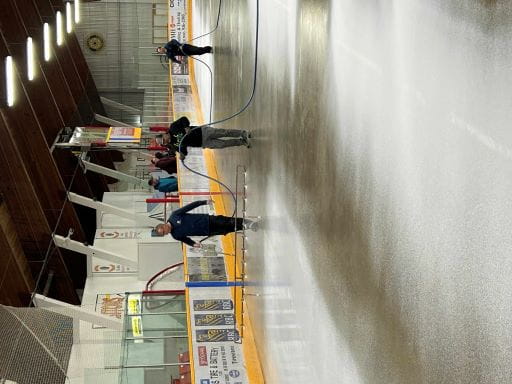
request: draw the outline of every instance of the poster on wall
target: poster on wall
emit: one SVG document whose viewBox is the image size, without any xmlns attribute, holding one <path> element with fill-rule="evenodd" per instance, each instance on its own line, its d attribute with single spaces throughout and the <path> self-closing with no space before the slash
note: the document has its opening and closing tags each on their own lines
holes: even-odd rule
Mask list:
<svg viewBox="0 0 512 384">
<path fill-rule="evenodd" d="M 182 43 L 188 41 L 188 21 L 186 11 L 187 13 L 187 4 L 186 0 L 170 0 L 169 7 L 170 5 L 169 14 L 169 39 L 175 39 Z M 171 70 L 172 75 L 183 75 L 189 73 L 188 68 L 188 60 L 183 60 L 183 64 L 172 63 Z M 174 76 L 173 77 L 174 82 Z"/>
<path fill-rule="evenodd" d="M 181 42 L 187 41 L 188 31 L 187 6 L 187 0 L 170 0 L 169 3 L 170 8 L 169 17 L 170 39 L 176 39 Z"/>
<path fill-rule="evenodd" d="M 210 238 L 206 240 L 202 241 L 202 248 L 197 248 L 186 245 L 186 250 L 187 258 L 198 257 L 217 257 L 219 254 L 217 247 L 219 246 L 219 242 L 218 237 L 213 237 L 215 238 Z M 198 238 L 199 241 L 204 238 Z"/>
<path fill-rule="evenodd" d="M 102 294 L 97 294 L 95 306 L 95 312 L 104 315 L 112 317 L 118 319 L 122 319 L 124 311 L 125 294 L 121 293 L 104 293 Z M 105 327 L 92 324 L 93 329 L 101 328 L 105 328 Z"/>
<path fill-rule="evenodd" d="M 225 262 L 224 261 L 224 256 L 218 257 L 192 257 L 188 258 L 188 271 L 189 281 L 227 281 Z"/>
<path fill-rule="evenodd" d="M 239 338 L 237 330 L 233 327 L 229 328 L 219 329 L 215 328 L 197 329 L 195 333 L 197 342 L 218 342 L 237 341 Z"/>
<path fill-rule="evenodd" d="M 221 299 L 197 299 L 192 301 L 192 307 L 194 311 L 222 311 L 229 310 L 227 311 L 233 310 L 233 303 L 231 299 L 227 298 Z"/>
<path fill-rule="evenodd" d="M 189 297 L 190 301 L 193 354 L 196 382 L 198 384 L 247 384 L 248 380 L 244 364 L 242 347 L 239 343 L 239 334 L 235 327 L 235 319 L 233 302 L 231 298 L 230 289 L 225 287 L 207 288 L 197 288 L 189 289 Z"/>
<path fill-rule="evenodd" d="M 94 244 L 100 249 L 104 249 L 116 253 L 122 254 L 128 250 L 136 249 L 138 242 L 146 237 L 148 230 L 145 228 L 100 228 L 96 230 L 95 235 Z M 121 273 L 136 272 L 137 268 L 132 268 L 93 256 L 91 258 L 91 271 L 96 274 Z M 136 254 L 132 250 L 131 254 Z"/>
<path fill-rule="evenodd" d="M 136 269 L 113 263 L 109 263 L 106 261 L 92 257 L 92 272 L 97 273 L 118 273 L 137 272 Z"/>
<path fill-rule="evenodd" d="M 189 73 L 188 60 L 184 60 L 180 63 L 171 62 L 170 61 L 172 70 L 173 78 L 173 85 L 184 85 L 190 84 L 189 76 Z"/>
<path fill-rule="evenodd" d="M 227 326 L 234 326 L 235 322 L 234 315 L 231 313 L 226 314 L 226 313 L 210 313 L 206 314 L 196 314 L 194 317 L 194 322 L 196 326 L 220 326 L 218 325 Z"/>
<path fill-rule="evenodd" d="M 190 76 L 190 64 L 188 59 L 184 57 L 181 63 L 171 63 L 173 106 L 174 113 L 178 116 L 175 117 L 185 116 L 189 117 L 195 115 L 195 107 L 192 90 Z M 169 5 L 169 39 L 175 39 L 183 43 L 189 41 L 189 20 L 187 16 L 187 9 L 188 5 L 187 0 L 170 0 Z"/>
<path fill-rule="evenodd" d="M 141 137 L 142 133 L 142 129 L 135 127 L 110 127 L 107 137 L 107 142 L 112 143 L 136 143 L 140 142 Z"/>
<path fill-rule="evenodd" d="M 189 112 L 193 103 L 192 93 L 189 86 L 173 86 L 173 101 L 174 109 L 175 113 Z"/>
<path fill-rule="evenodd" d="M 188 75 L 188 68 L 186 68 L 187 72 L 182 75 L 177 74 L 173 76 L 173 86 L 190 86 L 190 78 Z"/>
<path fill-rule="evenodd" d="M 140 239 L 141 233 L 143 231 L 125 230 L 106 230 L 102 231 L 96 231 L 95 239 L 108 239 L 112 240 L 117 239 L 115 240 L 134 239 Z"/>
</svg>

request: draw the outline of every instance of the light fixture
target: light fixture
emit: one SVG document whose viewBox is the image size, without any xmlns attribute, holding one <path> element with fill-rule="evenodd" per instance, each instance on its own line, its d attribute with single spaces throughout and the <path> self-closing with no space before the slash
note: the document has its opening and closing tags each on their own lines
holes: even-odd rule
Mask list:
<svg viewBox="0 0 512 384">
<path fill-rule="evenodd" d="M 13 61 L 11 56 L 7 56 L 5 60 L 5 69 L 6 81 L 7 103 L 9 107 L 10 107 L 14 105 L 14 74 Z"/>
<path fill-rule="evenodd" d="M 48 23 L 44 23 L 43 30 L 43 35 L 44 53 L 44 57 L 45 61 L 49 61 L 51 53 L 50 48 L 50 43 L 51 39 L 50 34 L 50 28 Z"/>
<path fill-rule="evenodd" d="M 72 13 L 71 4 L 70 2 L 66 2 L 66 30 L 68 34 L 72 32 L 72 20 L 73 16 Z"/>
<path fill-rule="evenodd" d="M 75 24 L 79 23 L 80 19 L 80 15 L 79 0 L 74 0 L 74 18 Z"/>
<path fill-rule="evenodd" d="M 62 27 L 63 29 L 62 20 L 62 13 L 59 11 L 57 11 L 56 14 L 56 38 L 57 44 L 58 46 L 62 45 L 63 41 L 63 32 Z"/>
<path fill-rule="evenodd" d="M 34 50 L 33 41 L 31 37 L 29 37 L 28 36 L 26 45 L 27 51 L 27 76 L 30 81 L 34 79 Z"/>
</svg>

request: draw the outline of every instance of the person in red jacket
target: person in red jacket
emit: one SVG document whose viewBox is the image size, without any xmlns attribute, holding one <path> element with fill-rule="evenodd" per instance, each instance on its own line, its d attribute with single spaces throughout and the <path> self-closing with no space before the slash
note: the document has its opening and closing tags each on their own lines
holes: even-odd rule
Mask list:
<svg viewBox="0 0 512 384">
<path fill-rule="evenodd" d="M 165 171 L 170 174 L 174 174 L 177 173 L 177 167 L 176 156 L 170 154 L 166 156 L 163 154 L 159 152 L 157 152 L 154 157 L 151 161 L 155 166 Z"/>
</svg>

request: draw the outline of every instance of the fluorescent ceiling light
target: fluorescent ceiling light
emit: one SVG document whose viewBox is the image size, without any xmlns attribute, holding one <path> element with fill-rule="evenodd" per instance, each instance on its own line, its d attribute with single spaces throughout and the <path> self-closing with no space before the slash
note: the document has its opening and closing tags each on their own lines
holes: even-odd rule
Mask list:
<svg viewBox="0 0 512 384">
<path fill-rule="evenodd" d="M 50 34 L 50 28 L 48 23 L 44 23 L 43 30 L 43 35 L 44 53 L 44 57 L 45 61 L 49 61 L 51 53 L 50 48 L 50 43 L 51 39 Z"/>
<path fill-rule="evenodd" d="M 5 60 L 5 67 L 6 85 L 7 99 L 7 103 L 10 107 L 14 105 L 14 74 L 13 61 L 11 56 L 7 56 Z"/>
<path fill-rule="evenodd" d="M 34 50 L 33 41 L 31 37 L 29 37 L 28 36 L 26 45 L 27 53 L 27 74 L 28 80 L 33 80 L 34 78 L 35 71 L 34 56 Z"/>
<path fill-rule="evenodd" d="M 66 30 L 68 34 L 72 32 L 72 20 L 73 16 L 72 13 L 71 4 L 70 2 L 66 2 Z"/>
<path fill-rule="evenodd" d="M 80 22 L 80 11 L 79 0 L 74 0 L 74 18 L 75 24 Z"/>
<path fill-rule="evenodd" d="M 62 45 L 63 41 L 63 32 L 62 27 L 63 29 L 62 20 L 62 15 L 60 11 L 57 11 L 56 14 L 56 36 L 57 44 L 58 46 Z"/>
</svg>

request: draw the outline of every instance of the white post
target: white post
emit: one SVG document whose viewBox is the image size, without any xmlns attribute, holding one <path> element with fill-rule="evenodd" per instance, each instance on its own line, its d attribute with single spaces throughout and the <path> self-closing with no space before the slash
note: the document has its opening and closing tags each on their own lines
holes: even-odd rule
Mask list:
<svg viewBox="0 0 512 384">
<path fill-rule="evenodd" d="M 100 96 L 101 101 L 105 104 L 117 109 L 136 114 L 140 115 L 141 111 L 138 109 L 132 107 L 125 104 L 119 103 L 106 97 Z"/>
<path fill-rule="evenodd" d="M 55 300 L 39 294 L 35 294 L 34 301 L 38 308 L 43 308 L 53 312 L 91 323 L 97 325 L 116 330 L 123 331 L 123 321 L 109 316 L 97 313 L 81 307 L 72 305 L 61 301 Z"/>
<path fill-rule="evenodd" d="M 135 221 L 137 225 L 135 226 L 143 226 L 152 227 L 163 222 L 158 220 L 142 214 L 137 214 L 128 210 L 116 207 L 112 205 L 97 201 L 91 199 L 77 194 L 69 191 L 68 197 L 71 202 L 98 210 L 106 213 L 110 213 L 118 216 L 130 219 Z"/>
<path fill-rule="evenodd" d="M 129 127 L 133 127 L 133 125 L 131 125 L 112 119 L 109 118 L 100 114 L 96 114 L 96 112 L 94 115 L 94 119 L 99 122 L 112 126 Z"/>
<path fill-rule="evenodd" d="M 81 160 L 86 170 L 105 175 L 106 176 L 112 177 L 116 179 L 143 186 L 144 187 L 149 188 L 147 181 L 131 175 L 115 170 L 105 167 L 99 165 L 85 160 Z"/>
<path fill-rule="evenodd" d="M 68 237 L 64 237 L 59 235 L 53 235 L 53 238 L 56 245 L 60 247 L 90 256 L 93 256 L 116 264 L 120 264 L 134 269 L 138 269 L 138 263 L 134 261 L 112 252 L 104 250 L 98 248 L 93 246 L 89 246 L 77 241 L 72 240 Z"/>
</svg>

